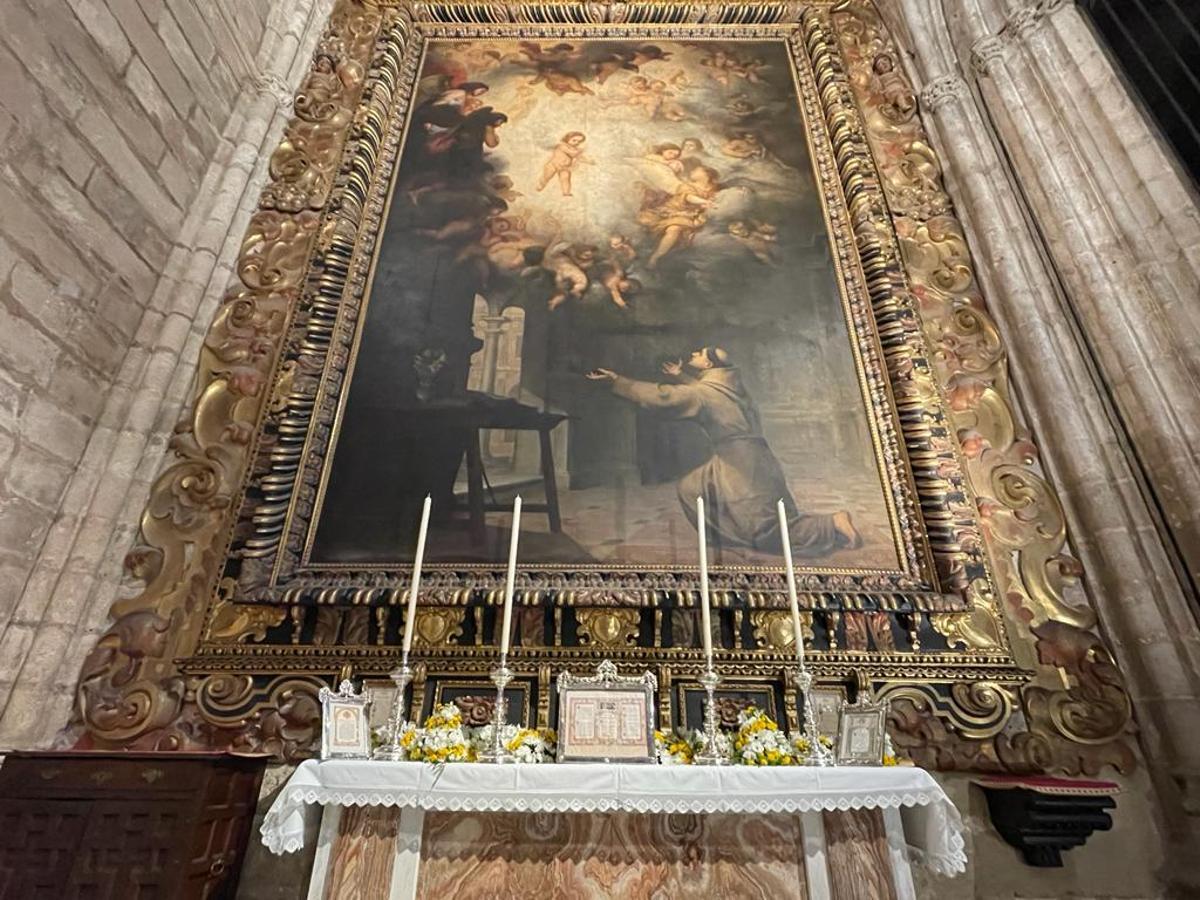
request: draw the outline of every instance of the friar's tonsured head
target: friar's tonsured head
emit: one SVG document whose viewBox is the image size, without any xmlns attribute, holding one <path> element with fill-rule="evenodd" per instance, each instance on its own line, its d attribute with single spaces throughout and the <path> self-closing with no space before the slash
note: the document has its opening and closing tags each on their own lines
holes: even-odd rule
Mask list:
<svg viewBox="0 0 1200 900">
<path fill-rule="evenodd" d="M 732 365 L 729 353 L 720 347 L 706 346 L 693 351 L 687 364 L 693 369 L 702 370 L 717 368 L 726 368 Z"/>
</svg>

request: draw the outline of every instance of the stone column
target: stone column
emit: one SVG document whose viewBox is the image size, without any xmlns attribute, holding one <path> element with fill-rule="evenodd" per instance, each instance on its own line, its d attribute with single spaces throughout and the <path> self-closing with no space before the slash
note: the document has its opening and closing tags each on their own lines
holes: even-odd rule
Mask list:
<svg viewBox="0 0 1200 900">
<path fill-rule="evenodd" d="M 492 395 L 495 391 L 499 349 L 502 335 L 509 321 L 504 314 L 484 316 L 480 318 L 483 328 L 483 342 L 481 367 L 482 371 L 481 391 Z"/>
<path fill-rule="evenodd" d="M 1024 174 L 1010 171 L 973 85 L 964 75 L 975 74 L 958 53 L 972 44 L 953 33 L 939 0 L 901 0 L 896 34 L 908 33 L 921 91 L 921 110 L 945 169 L 946 180 L 968 233 L 983 294 L 1005 338 L 1022 414 L 1035 430 L 1042 457 L 1067 511 L 1072 543 L 1088 574 L 1088 591 L 1108 640 L 1127 677 L 1152 778 L 1177 842 L 1185 840 L 1192 829 L 1179 785 L 1195 782 L 1200 773 L 1200 632 L 1162 536 L 1156 511 L 1147 498 L 1137 460 L 1078 326 L 1076 314 L 1030 216 L 1021 187 L 1038 190 Z M 977 7 L 959 7 L 957 26 L 988 21 Z"/>
<path fill-rule="evenodd" d="M 971 50 L 980 90 L 1032 209 L 1119 416 L 1132 439 L 1193 581 L 1200 581 L 1200 281 L 1200 211 L 1168 151 L 1163 148 L 1076 7 L 1061 0 L 1042 0 L 1012 13 L 998 33 L 978 35 Z"/>
<path fill-rule="evenodd" d="M 41 551 L 0 646 L 17 679 L 7 697 L 0 697 L 0 746 L 28 747 L 48 741 L 68 719 L 80 662 L 107 625 L 109 609 L 118 590 L 123 557 L 134 541 L 150 484 L 163 464 L 169 435 L 189 396 L 202 336 L 231 277 L 240 242 L 264 179 L 265 167 L 290 114 L 291 85 L 299 84 L 330 8 L 330 0 L 278 0 L 255 62 L 260 75 L 246 84 L 224 130 L 224 138 L 185 221 L 80 464 L 69 485 L 58 518 Z"/>
</svg>

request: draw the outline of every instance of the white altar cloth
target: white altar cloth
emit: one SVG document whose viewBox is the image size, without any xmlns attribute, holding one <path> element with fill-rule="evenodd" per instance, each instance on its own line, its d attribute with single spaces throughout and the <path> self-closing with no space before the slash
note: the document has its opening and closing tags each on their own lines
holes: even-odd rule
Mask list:
<svg viewBox="0 0 1200 900">
<path fill-rule="evenodd" d="M 304 845 L 304 815 L 308 804 L 351 806 L 380 805 L 444 811 L 698 813 L 801 813 L 855 809 L 899 809 L 903 818 L 905 839 L 915 860 L 942 874 L 956 874 L 966 869 L 962 817 L 936 781 L 924 770 L 911 767 L 728 767 L 598 764 L 512 764 L 381 762 L 366 760 L 303 761 L 274 801 L 260 828 L 263 842 L 274 853 L 294 852 Z"/>
</svg>

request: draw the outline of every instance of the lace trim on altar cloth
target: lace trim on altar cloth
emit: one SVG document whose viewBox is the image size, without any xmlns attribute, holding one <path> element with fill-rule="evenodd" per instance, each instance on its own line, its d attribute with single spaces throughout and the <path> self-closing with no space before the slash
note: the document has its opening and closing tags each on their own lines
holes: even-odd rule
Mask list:
<svg viewBox="0 0 1200 900">
<path fill-rule="evenodd" d="M 425 791 L 368 790 L 350 791 L 310 786 L 286 788 L 265 817 L 260 830 L 264 844 L 275 854 L 291 853 L 303 848 L 303 818 L 305 805 L 416 807 L 428 811 L 567 813 L 589 812 L 678 813 L 781 813 L 832 812 L 863 809 L 895 809 L 924 807 L 936 818 L 935 828 L 944 834 L 947 846 L 937 848 L 908 846 L 911 859 L 937 873 L 953 876 L 965 871 L 967 860 L 959 817 L 944 809 L 949 800 L 939 791 L 907 791 L 898 793 L 803 797 L 666 797 L 558 796 L 552 795 L 436 794 Z"/>
</svg>

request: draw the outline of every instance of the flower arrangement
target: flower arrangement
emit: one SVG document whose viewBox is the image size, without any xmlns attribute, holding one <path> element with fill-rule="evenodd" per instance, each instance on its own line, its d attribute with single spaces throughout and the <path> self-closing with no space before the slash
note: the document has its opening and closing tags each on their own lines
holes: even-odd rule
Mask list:
<svg viewBox="0 0 1200 900">
<path fill-rule="evenodd" d="M 807 737 L 802 735 L 792 737 L 792 744 L 799 761 L 803 762 L 811 755 L 811 744 Z M 828 750 L 832 751 L 834 744 L 833 740 L 829 737 L 825 735 L 819 735 L 820 745 Z"/>
<path fill-rule="evenodd" d="M 422 761 L 434 763 L 472 761 L 476 758 L 476 748 L 463 725 L 460 711 L 454 703 L 447 703 L 436 706 L 421 728 L 409 727 L 403 732 L 400 742 L 409 760 Z"/>
<path fill-rule="evenodd" d="M 693 750 L 692 741 L 686 737 L 655 730 L 655 744 L 657 762 L 664 765 L 685 765 L 693 763 Z"/>
<path fill-rule="evenodd" d="M 510 724 L 504 726 L 501 731 L 501 738 L 506 749 L 515 756 L 516 762 L 534 764 L 554 761 L 557 738 L 555 731 L 551 729 L 532 729 Z M 472 730 L 473 749 L 476 754 L 492 746 L 493 726 L 488 725 Z"/>
<path fill-rule="evenodd" d="M 751 705 L 738 714 L 739 728 L 733 740 L 734 762 L 739 764 L 764 766 L 801 764 L 802 760 L 796 746 L 765 712 Z"/>
</svg>

